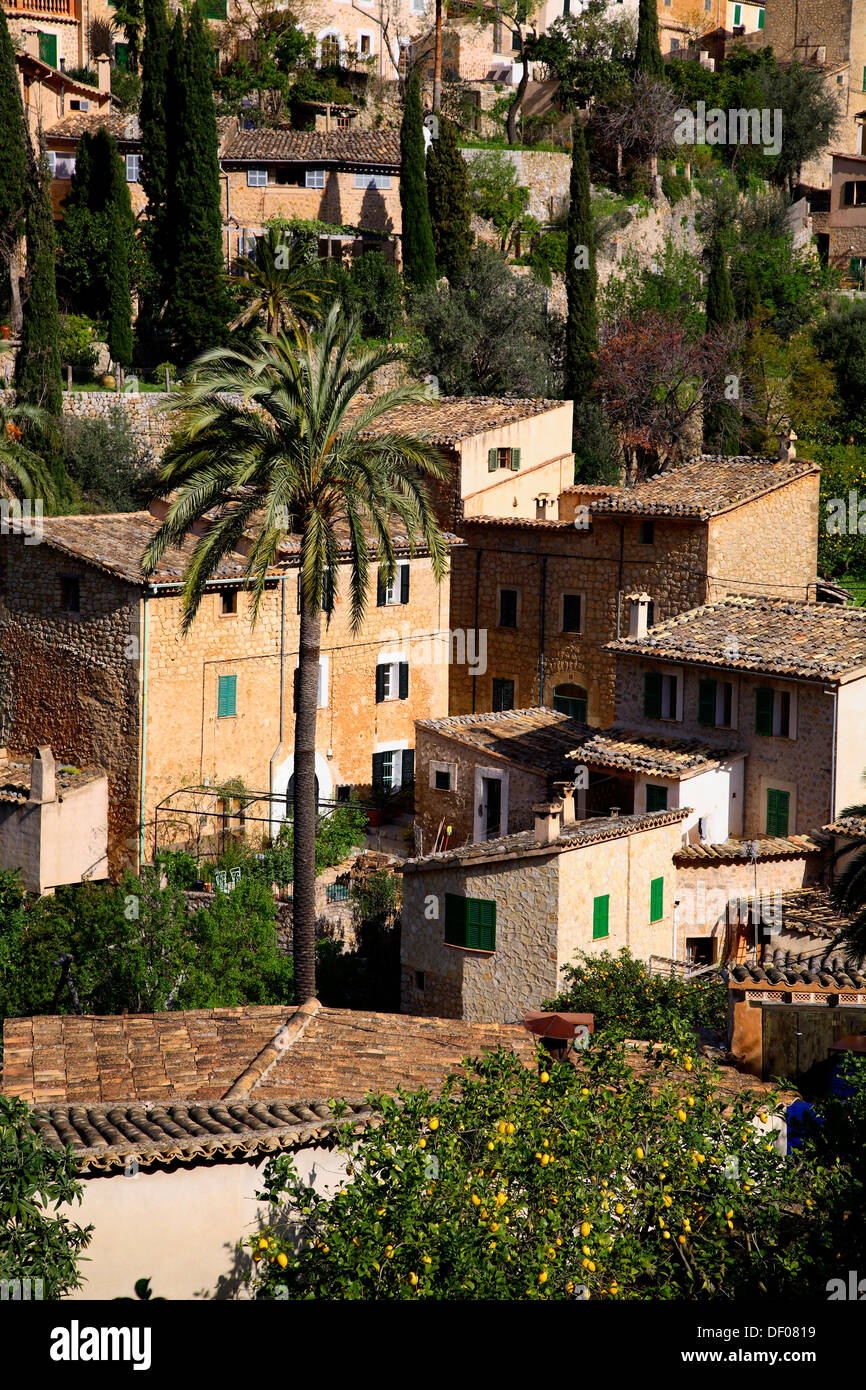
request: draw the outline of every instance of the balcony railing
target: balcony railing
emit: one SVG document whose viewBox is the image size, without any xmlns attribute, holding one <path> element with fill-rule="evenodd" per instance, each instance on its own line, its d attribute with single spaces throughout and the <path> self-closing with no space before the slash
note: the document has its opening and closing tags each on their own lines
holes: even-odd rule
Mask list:
<svg viewBox="0 0 866 1390">
<path fill-rule="evenodd" d="M 75 0 L 3 0 L 3 8 L 9 14 L 61 18 L 76 18 Z"/>
</svg>

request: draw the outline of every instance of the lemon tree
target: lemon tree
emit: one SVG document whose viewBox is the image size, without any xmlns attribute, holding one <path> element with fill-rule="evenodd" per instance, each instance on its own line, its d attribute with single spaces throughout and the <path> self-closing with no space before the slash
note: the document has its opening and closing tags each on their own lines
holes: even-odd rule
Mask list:
<svg viewBox="0 0 866 1390">
<path fill-rule="evenodd" d="M 579 952 L 573 961 L 563 968 L 564 990 L 546 1008 L 594 1013 L 595 1029 L 624 1038 L 686 1042 L 693 1031 L 701 1027 L 724 1031 L 728 992 L 720 978 L 690 981 L 649 973 L 645 963 L 623 949 L 615 956 L 608 952 L 597 954 Z"/>
<path fill-rule="evenodd" d="M 619 1044 L 595 1039 L 579 1065 L 540 1063 L 542 1070 L 527 1069 L 512 1052 L 500 1051 L 464 1064 L 435 1098 L 425 1090 L 371 1098 L 375 1121 L 357 1137 L 349 1126 L 332 1141 L 349 1155 L 347 1182 L 325 1197 L 305 1186 L 287 1154 L 271 1159 L 264 1175 L 272 1220 L 251 1242 L 254 1294 L 266 1298 L 395 1299 L 659 1299 L 778 1295 L 803 1283 L 812 1213 L 805 1203 L 809 1166 L 804 1155 L 783 1159 L 770 1136 L 752 1123 L 766 1099 L 720 1092 L 717 1072 L 706 1060 L 672 1046 L 649 1048 L 636 1067 Z"/>
</svg>

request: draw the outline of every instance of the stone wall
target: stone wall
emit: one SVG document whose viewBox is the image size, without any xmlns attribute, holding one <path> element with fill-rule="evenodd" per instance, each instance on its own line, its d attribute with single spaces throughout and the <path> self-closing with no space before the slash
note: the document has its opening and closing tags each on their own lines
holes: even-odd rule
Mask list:
<svg viewBox="0 0 866 1390">
<path fill-rule="evenodd" d="M 477 768 L 493 767 L 507 776 L 507 821 L 503 828 L 504 835 L 531 828 L 534 824 L 533 806 L 548 798 L 548 778 L 546 773 L 513 763 L 419 725 L 416 729 L 416 823 L 421 829 L 422 839 L 420 853 L 431 853 L 442 821 L 451 826 L 450 846 L 454 848 L 474 841 L 475 781 Z M 437 791 L 434 786 L 433 763 L 443 763 L 452 768 L 450 791 Z"/>
<path fill-rule="evenodd" d="M 710 520 L 707 557 L 709 596 L 714 599 L 728 593 L 761 594 L 800 601 L 814 596 L 814 583 L 817 572 L 817 551 L 820 475 L 817 471 L 794 479 L 782 489 L 765 493 Z"/>
<path fill-rule="evenodd" d="M 108 842 L 109 873 L 114 877 L 135 860 L 137 850 L 139 738 L 139 659 L 128 638 L 139 635 L 139 598 L 135 588 L 45 546 L 27 546 L 20 536 L 5 536 L 0 555 L 0 744 L 29 755 L 37 745 L 49 743 L 58 762 L 96 766 L 107 772 L 109 787 Z M 80 584 L 80 613 L 63 612 L 60 602 L 60 576 L 77 576 Z"/>
<path fill-rule="evenodd" d="M 570 153 L 517 149 L 498 150 L 515 168 L 519 182 L 529 188 L 530 194 L 528 212 L 544 225 L 567 212 L 571 161 Z M 470 164 L 484 150 L 464 148 L 461 152 L 465 160 Z"/>
<path fill-rule="evenodd" d="M 161 412 L 161 407 L 171 398 L 164 392 L 64 391 L 62 395 L 63 416 L 75 420 L 110 419 L 112 412 L 119 408 L 127 419 L 136 442 L 153 458 L 158 458 L 168 443 L 172 426 L 172 417 Z M 0 405 L 13 404 L 14 392 L 3 389 L 0 393 Z"/>
<path fill-rule="evenodd" d="M 800 888 L 819 881 L 821 874 L 820 855 L 804 855 L 798 858 L 761 859 L 754 863 L 709 863 L 687 862 L 676 865 L 676 896 L 679 901 L 676 917 L 676 960 L 686 960 L 686 943 L 688 938 L 712 939 L 714 943 L 714 959 L 719 961 L 725 942 L 727 912 L 721 902 L 750 897 L 754 900 Z"/>
</svg>

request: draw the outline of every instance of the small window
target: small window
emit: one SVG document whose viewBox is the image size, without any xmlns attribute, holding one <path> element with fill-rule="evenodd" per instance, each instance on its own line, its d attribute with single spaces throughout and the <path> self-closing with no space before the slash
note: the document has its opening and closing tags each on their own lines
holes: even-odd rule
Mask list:
<svg viewBox="0 0 866 1390">
<path fill-rule="evenodd" d="M 713 939 L 708 937 L 686 937 L 686 961 L 695 966 L 709 965 L 713 964 Z"/>
<path fill-rule="evenodd" d="M 258 188 L 266 187 L 268 182 L 268 173 L 267 168 L 247 168 L 247 186 Z"/>
<path fill-rule="evenodd" d="M 493 472 L 502 469 L 514 471 L 519 471 L 521 464 L 521 449 L 512 447 L 493 447 L 488 450 L 488 471 Z"/>
<path fill-rule="evenodd" d="M 375 692 L 376 704 L 395 699 L 403 700 L 408 698 L 409 688 L 409 670 L 408 663 L 397 661 L 379 663 L 376 668 L 376 688 Z"/>
<path fill-rule="evenodd" d="M 361 55 L 369 55 L 371 52 L 371 35 L 365 33 L 359 34 L 359 51 Z"/>
<path fill-rule="evenodd" d="M 390 190 L 392 181 L 390 174 L 361 173 L 355 172 L 354 177 L 354 189 L 367 189 Z"/>
<path fill-rule="evenodd" d="M 68 576 L 60 575 L 61 605 L 62 611 L 76 613 L 80 613 L 80 579 L 76 576 Z"/>
<path fill-rule="evenodd" d="M 416 970 L 414 973 L 415 985 L 416 989 L 423 992 L 425 987 L 425 972 Z"/>
<path fill-rule="evenodd" d="M 223 590 L 220 594 L 220 612 L 222 616 L 236 615 L 238 597 L 236 588 L 231 590 Z"/>
<path fill-rule="evenodd" d="M 733 25 L 738 27 L 741 23 L 742 7 L 741 4 L 734 4 Z"/>
<path fill-rule="evenodd" d="M 326 173 L 325 169 L 307 169 L 305 172 L 305 187 L 309 189 L 325 189 Z"/>
<path fill-rule="evenodd" d="M 646 810 L 647 814 L 668 810 L 668 788 L 665 786 L 646 784 Z"/>
<path fill-rule="evenodd" d="M 670 41 L 670 52 L 675 53 L 679 51 L 680 47 L 680 43 L 679 39 L 672 37 Z M 666 0 L 666 3 L 670 3 L 670 0 Z"/>
<path fill-rule="evenodd" d="M 605 939 L 609 934 L 609 894 L 594 897 L 593 908 L 593 923 L 592 936 L 593 940 Z"/>
<path fill-rule="evenodd" d="M 232 717 L 236 716 L 236 705 L 237 675 L 222 675 L 218 677 L 218 703 L 217 718 Z"/>
<path fill-rule="evenodd" d="M 866 180 L 858 180 L 844 182 L 842 202 L 846 206 L 862 206 L 866 205 Z"/>
<path fill-rule="evenodd" d="M 654 541 L 654 521 L 651 519 L 645 519 L 640 522 L 639 539 L 641 544 L 653 545 Z"/>
<path fill-rule="evenodd" d="M 499 627 L 516 628 L 517 622 L 518 592 L 514 589 L 499 589 L 499 619 L 498 623 Z"/>
<path fill-rule="evenodd" d="M 664 878 L 661 876 L 651 880 L 650 887 L 650 922 L 653 923 L 662 920 L 664 913 L 663 906 Z"/>
<path fill-rule="evenodd" d="M 765 736 L 790 737 L 791 719 L 791 699 L 790 692 L 777 690 L 770 688 L 758 687 L 755 693 L 755 733 Z"/>
<path fill-rule="evenodd" d="M 577 594 L 564 594 L 562 609 L 562 632 L 581 633 L 581 596 Z"/>
<path fill-rule="evenodd" d="M 494 952 L 496 944 L 496 901 L 468 898 L 455 894 L 445 893 L 445 927 L 444 940 L 446 944 L 473 950 Z"/>
<path fill-rule="evenodd" d="M 409 601 L 410 589 L 410 566 L 408 562 L 401 562 L 396 566 L 393 579 L 388 582 L 384 568 L 380 567 L 377 580 L 377 606 L 407 605 Z"/>
<path fill-rule="evenodd" d="M 789 822 L 790 792 L 776 789 L 768 789 L 767 798 L 766 833 L 770 836 L 784 838 L 789 834 Z"/>
<path fill-rule="evenodd" d="M 514 709 L 514 681 L 506 678 L 492 678 L 492 711 L 500 712 Z"/>
<path fill-rule="evenodd" d="M 587 722 L 587 713 L 588 697 L 586 689 L 575 684 L 564 684 L 555 687 L 553 693 L 553 709 L 583 723 Z"/>
<path fill-rule="evenodd" d="M 700 679 L 698 685 L 698 721 L 701 726 L 730 728 L 732 724 L 733 687 L 730 682 L 720 682 L 713 679 Z"/>
<path fill-rule="evenodd" d="M 339 37 L 333 33 L 322 38 L 320 49 L 320 63 L 322 67 L 332 67 L 339 66 L 341 61 L 341 51 Z"/>
<path fill-rule="evenodd" d="M 338 803 L 350 803 L 352 788 L 350 784 L 342 784 L 337 786 L 336 793 L 336 799 Z"/>
<path fill-rule="evenodd" d="M 441 791 L 451 791 L 451 773 L 450 769 L 436 769 L 434 775 L 434 789 Z"/>
<path fill-rule="evenodd" d="M 677 696 L 678 678 L 674 675 L 669 675 L 656 672 L 646 672 L 644 676 L 644 715 L 649 718 L 676 720 L 677 716 Z"/>
<path fill-rule="evenodd" d="M 125 157 L 126 175 L 126 181 L 129 183 L 140 183 L 140 175 L 141 155 L 138 153 L 127 153 Z"/>
</svg>

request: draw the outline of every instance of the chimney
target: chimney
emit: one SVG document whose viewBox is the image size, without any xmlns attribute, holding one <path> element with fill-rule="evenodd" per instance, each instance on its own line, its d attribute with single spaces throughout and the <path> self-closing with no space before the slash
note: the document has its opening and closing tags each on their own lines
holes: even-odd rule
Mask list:
<svg viewBox="0 0 866 1390">
<path fill-rule="evenodd" d="M 8 766 L 9 758 L 8 749 L 5 747 L 0 747 L 0 768 Z"/>
<path fill-rule="evenodd" d="M 29 802 L 38 803 L 53 802 L 56 798 L 56 789 L 55 776 L 56 762 L 49 745 L 38 746 L 31 762 L 31 773 Z"/>
<path fill-rule="evenodd" d="M 796 442 L 798 437 L 792 429 L 785 429 L 780 432 L 779 439 L 779 448 L 778 461 L 793 461 L 796 457 Z"/>
<path fill-rule="evenodd" d="M 535 805 L 533 809 L 535 820 L 535 839 L 539 845 L 553 844 L 560 834 L 561 823 L 562 803 L 558 801 Z"/>
<path fill-rule="evenodd" d="M 648 613 L 651 600 L 647 592 L 635 593 L 626 596 L 630 606 L 629 611 L 629 637 L 642 638 L 646 636 L 648 628 Z"/>
<path fill-rule="evenodd" d="M 554 790 L 557 800 L 561 802 L 562 807 L 561 818 L 561 824 L 562 828 L 573 823 L 576 820 L 574 786 L 572 781 L 563 780 L 554 782 Z"/>
<path fill-rule="evenodd" d="M 111 61 L 109 57 L 105 55 L 96 56 L 95 62 L 97 74 L 97 84 L 99 92 L 104 93 L 110 93 L 111 89 Z"/>
<path fill-rule="evenodd" d="M 613 819 L 618 818 L 620 814 L 620 809 L 618 806 L 610 807 L 610 818 Z"/>
</svg>

